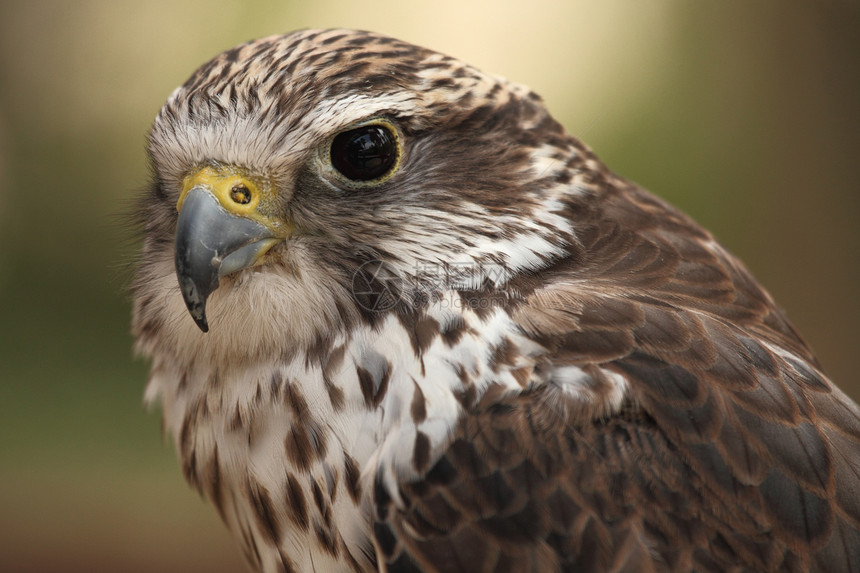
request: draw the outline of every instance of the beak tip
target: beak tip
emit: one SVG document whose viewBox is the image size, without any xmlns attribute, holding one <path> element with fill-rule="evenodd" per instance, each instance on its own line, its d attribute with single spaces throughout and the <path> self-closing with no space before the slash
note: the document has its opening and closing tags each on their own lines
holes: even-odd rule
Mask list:
<svg viewBox="0 0 860 573">
<path fill-rule="evenodd" d="M 205 333 L 209 331 L 208 322 L 206 316 L 206 302 L 210 289 L 205 290 L 201 288 L 190 279 L 183 277 L 185 279 L 180 281 L 180 290 L 189 313 L 201 331 Z"/>
<path fill-rule="evenodd" d="M 206 317 L 202 316 L 203 317 L 193 317 L 197 325 L 203 333 L 208 333 L 209 329 L 208 323 Z"/>
<path fill-rule="evenodd" d="M 188 297 L 186 299 L 186 303 L 189 313 L 202 332 L 207 333 L 209 330 L 208 321 L 205 313 L 206 303 L 205 297 L 201 300 Z"/>
</svg>

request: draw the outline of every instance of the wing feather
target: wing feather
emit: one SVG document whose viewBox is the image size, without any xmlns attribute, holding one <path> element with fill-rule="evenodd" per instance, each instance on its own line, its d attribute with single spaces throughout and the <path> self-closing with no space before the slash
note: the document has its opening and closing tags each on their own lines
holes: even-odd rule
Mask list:
<svg viewBox="0 0 860 573">
<path fill-rule="evenodd" d="M 524 300 L 509 309 L 520 330 L 547 349 L 532 385 L 516 396 L 490 392 L 466 413 L 445 450 L 424 479 L 400 484 L 403 507 L 378 512 L 396 543 L 379 543 L 388 571 L 647 571 L 860 571 L 860 410 L 821 373 L 816 360 L 782 313 L 740 263 L 686 217 L 638 189 L 620 184 L 599 205 L 579 206 L 577 213 L 592 211 L 591 223 L 578 230 L 585 256 L 547 270 L 543 282 L 523 282 Z M 583 416 L 589 410 L 574 403 L 583 396 L 563 392 L 551 373 L 574 366 L 584 373 L 582 382 L 596 385 L 600 376 L 623 376 L 626 398 L 609 416 Z"/>
</svg>

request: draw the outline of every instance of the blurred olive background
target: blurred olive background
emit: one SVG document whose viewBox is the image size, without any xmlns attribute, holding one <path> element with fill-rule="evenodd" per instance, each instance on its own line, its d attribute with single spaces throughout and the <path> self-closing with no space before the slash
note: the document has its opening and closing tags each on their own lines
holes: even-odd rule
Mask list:
<svg viewBox="0 0 860 573">
<path fill-rule="evenodd" d="M 512 3 L 441 0 L 422 2 L 249 1 L 216 3 L 184 0 L 4 1 L 0 7 L 0 571 L 241 571 L 245 566 L 212 509 L 184 484 L 169 442 L 161 440 L 159 413 L 145 412 L 140 403 L 148 365 L 132 357 L 126 286 L 137 241 L 123 216 L 148 179 L 144 148 L 147 129 L 164 100 L 196 67 L 220 51 L 247 39 L 304 27 L 346 26 L 383 32 L 460 57 L 481 68 L 523 82 L 542 94 L 558 119 L 596 150 L 615 171 L 635 180 L 689 212 L 739 255 L 785 308 L 821 358 L 829 374 L 852 396 L 860 398 L 855 362 L 860 330 L 860 185 L 860 9 L 846 2 L 533 1 Z"/>
</svg>

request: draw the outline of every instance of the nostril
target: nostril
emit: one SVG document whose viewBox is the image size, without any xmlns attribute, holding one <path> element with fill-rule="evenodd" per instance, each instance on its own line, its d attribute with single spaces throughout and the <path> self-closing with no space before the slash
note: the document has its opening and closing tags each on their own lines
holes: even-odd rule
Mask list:
<svg viewBox="0 0 860 573">
<path fill-rule="evenodd" d="M 230 197 L 235 203 L 243 205 L 248 204 L 251 200 L 251 192 L 244 184 L 238 184 L 233 186 L 230 192 Z"/>
</svg>

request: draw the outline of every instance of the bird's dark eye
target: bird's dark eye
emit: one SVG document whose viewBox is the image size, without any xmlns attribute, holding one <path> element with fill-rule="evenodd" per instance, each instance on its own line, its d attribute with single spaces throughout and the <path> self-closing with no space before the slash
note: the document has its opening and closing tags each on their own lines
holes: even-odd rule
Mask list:
<svg viewBox="0 0 860 573">
<path fill-rule="evenodd" d="M 384 125 L 372 124 L 346 131 L 337 135 L 332 142 L 330 153 L 332 166 L 348 179 L 355 181 L 368 181 L 380 178 L 390 172 L 397 162 L 398 154 L 396 138 L 390 129 Z"/>
</svg>

